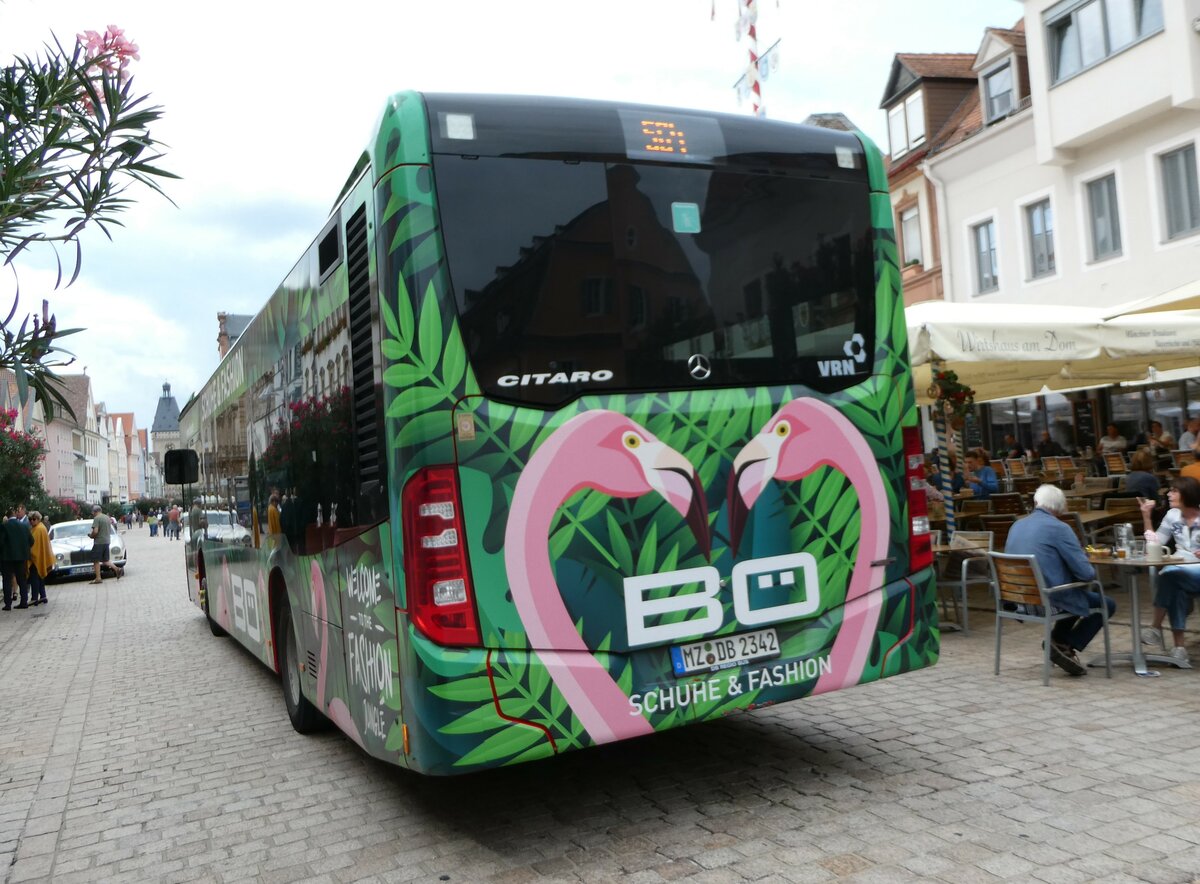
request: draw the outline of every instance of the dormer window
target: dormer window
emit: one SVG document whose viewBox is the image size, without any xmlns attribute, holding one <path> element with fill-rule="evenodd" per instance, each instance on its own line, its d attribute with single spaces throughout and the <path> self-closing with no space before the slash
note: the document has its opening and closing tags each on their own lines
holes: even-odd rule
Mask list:
<svg viewBox="0 0 1200 884">
<path fill-rule="evenodd" d="M 892 158 L 898 158 L 923 143 L 925 139 L 925 125 L 922 93 L 918 90 L 903 101 L 898 103 L 888 110 L 889 136 Z"/>
<path fill-rule="evenodd" d="M 987 123 L 992 123 L 1006 116 L 1015 107 L 1012 68 L 1010 63 L 1006 62 L 1000 67 L 983 76 L 984 104 Z"/>
</svg>

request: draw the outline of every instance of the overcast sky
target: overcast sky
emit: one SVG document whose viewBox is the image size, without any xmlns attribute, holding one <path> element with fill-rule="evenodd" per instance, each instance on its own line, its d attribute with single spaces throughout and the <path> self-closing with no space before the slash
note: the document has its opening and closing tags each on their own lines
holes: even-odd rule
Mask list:
<svg viewBox="0 0 1200 884">
<path fill-rule="evenodd" d="M 165 380 L 181 406 L 216 367 L 216 312 L 255 313 L 320 228 L 389 94 L 403 89 L 565 95 L 747 114 L 732 88 L 747 63 L 748 41 L 735 41 L 738 1 L 714 0 L 403 0 L 314 4 L 219 0 L 190 4 L 121 0 L 5 0 L 0 3 L 0 56 L 35 54 L 54 33 L 66 43 L 79 31 L 117 25 L 140 46 L 141 60 L 133 64 L 136 88 L 164 107 L 165 117 L 152 134 L 170 147 L 161 165 L 184 178 L 166 185 L 176 205 L 144 192 L 110 242 L 96 235 L 85 240 L 82 277 L 67 290 L 50 291 L 53 278 L 27 262 L 20 269 L 24 310 L 35 310 L 46 295 L 62 326 L 85 326 L 70 346 L 93 380 L 96 396 L 113 411 L 134 410 L 139 425 L 149 428 Z M 769 117 L 799 121 L 817 112 L 842 112 L 886 150 L 885 117 L 878 107 L 895 52 L 976 52 L 986 26 L 1011 27 L 1023 13 L 1019 0 L 839 0 L 759 0 L 759 52 L 779 39 L 780 65 L 762 87 Z M 11 277 L 0 277 L 4 307 L 11 302 Z"/>
</svg>

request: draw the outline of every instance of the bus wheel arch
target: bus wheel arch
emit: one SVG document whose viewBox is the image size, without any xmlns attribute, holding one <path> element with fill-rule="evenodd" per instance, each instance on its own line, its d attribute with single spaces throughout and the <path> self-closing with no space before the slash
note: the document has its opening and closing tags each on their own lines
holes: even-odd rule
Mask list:
<svg viewBox="0 0 1200 884">
<path fill-rule="evenodd" d="M 269 573 L 267 582 L 268 586 L 268 616 L 272 632 L 273 663 L 276 672 L 283 673 L 283 650 L 282 635 L 280 627 L 283 606 L 287 601 L 287 585 L 280 568 L 276 565 Z"/>
<path fill-rule="evenodd" d="M 208 592 L 207 575 L 202 550 L 197 550 L 195 562 L 197 578 L 202 601 L 202 607 L 212 635 L 219 637 L 224 637 L 228 635 L 227 631 L 216 622 L 211 613 L 211 598 Z"/>
<path fill-rule="evenodd" d="M 303 734 L 313 733 L 322 729 L 326 720 L 318 708 L 304 696 L 302 685 L 303 670 L 300 661 L 300 648 L 286 591 L 280 593 L 277 635 L 280 643 L 281 685 L 285 706 L 290 722 L 296 731 Z"/>
</svg>

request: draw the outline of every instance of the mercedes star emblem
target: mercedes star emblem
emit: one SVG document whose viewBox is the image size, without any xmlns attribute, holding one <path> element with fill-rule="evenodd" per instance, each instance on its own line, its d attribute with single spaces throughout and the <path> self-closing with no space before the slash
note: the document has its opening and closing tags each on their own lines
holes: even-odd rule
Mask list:
<svg viewBox="0 0 1200 884">
<path fill-rule="evenodd" d="M 690 375 L 695 379 L 700 380 L 705 380 L 711 375 L 712 371 L 711 364 L 706 356 L 699 354 L 694 354 L 688 358 L 688 367 Z"/>
</svg>

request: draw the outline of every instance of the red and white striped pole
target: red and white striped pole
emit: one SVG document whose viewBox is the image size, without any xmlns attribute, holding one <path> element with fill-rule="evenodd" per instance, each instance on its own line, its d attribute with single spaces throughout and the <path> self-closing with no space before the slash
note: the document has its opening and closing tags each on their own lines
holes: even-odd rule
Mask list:
<svg viewBox="0 0 1200 884">
<path fill-rule="evenodd" d="M 761 87 L 758 62 L 756 22 L 757 18 L 756 0 L 745 0 L 745 14 L 748 25 L 750 68 L 747 75 L 751 78 L 749 83 L 752 94 L 751 99 L 755 116 L 763 116 Z"/>
</svg>

